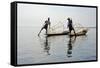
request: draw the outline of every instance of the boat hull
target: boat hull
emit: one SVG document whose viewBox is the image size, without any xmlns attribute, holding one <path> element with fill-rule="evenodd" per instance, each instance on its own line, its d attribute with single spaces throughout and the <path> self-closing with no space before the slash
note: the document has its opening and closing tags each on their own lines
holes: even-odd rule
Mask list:
<svg viewBox="0 0 100 68">
<path fill-rule="evenodd" d="M 82 30 L 82 31 L 75 33 L 77 34 L 71 33 L 71 34 L 67 31 L 68 32 L 56 33 L 48 33 L 47 36 L 55 36 L 64 35 L 75 36 L 79 36 L 86 35 L 87 31 L 88 30 Z"/>
</svg>

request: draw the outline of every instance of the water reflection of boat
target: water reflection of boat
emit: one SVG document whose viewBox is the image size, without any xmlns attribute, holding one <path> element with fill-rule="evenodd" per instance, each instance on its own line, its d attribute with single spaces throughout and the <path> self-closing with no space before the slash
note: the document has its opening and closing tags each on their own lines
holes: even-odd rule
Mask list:
<svg viewBox="0 0 100 68">
<path fill-rule="evenodd" d="M 83 40 L 84 39 L 84 37 L 86 38 L 88 36 L 84 35 L 84 36 L 78 37 L 78 36 L 64 36 L 65 38 L 62 40 L 63 41 L 63 43 L 66 43 L 66 45 L 67 47 L 66 47 L 66 54 L 65 55 L 66 55 L 66 57 L 71 58 L 73 54 L 73 48 L 74 48 L 74 45 L 77 39 L 77 38 L 80 38 L 80 40 Z M 43 37 L 43 38 L 39 37 L 40 40 L 43 44 L 40 45 L 43 45 L 43 51 L 44 51 L 44 53 L 46 53 L 46 55 L 48 55 L 48 56 L 52 54 L 50 51 L 50 50 L 53 50 L 51 49 L 51 42 L 50 42 L 50 39 L 48 39 L 53 37 L 48 37 L 48 36 Z M 69 40 L 67 41 L 67 39 Z M 62 37 L 64 37 L 62 36 Z M 55 42 L 55 41 L 54 41 Z M 80 43 L 80 42 L 79 43 Z"/>
<path fill-rule="evenodd" d="M 66 56 L 70 58 L 71 56 L 72 58 L 72 53 L 74 45 L 77 40 L 83 41 L 87 38 L 87 35 L 85 35 L 80 37 L 76 36 L 69 36 L 69 38 L 67 46 L 68 46 L 67 49 L 67 55 Z M 79 43 L 81 43 L 80 41 Z M 80 38 L 81 39 L 79 39 L 79 38 Z M 78 39 L 77 39 L 77 38 L 78 38 Z"/>
</svg>

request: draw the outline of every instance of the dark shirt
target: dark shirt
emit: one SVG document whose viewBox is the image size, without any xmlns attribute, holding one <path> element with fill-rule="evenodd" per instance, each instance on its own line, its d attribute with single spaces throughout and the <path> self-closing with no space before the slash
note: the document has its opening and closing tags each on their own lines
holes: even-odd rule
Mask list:
<svg viewBox="0 0 100 68">
<path fill-rule="evenodd" d="M 50 26 L 50 21 L 47 21 L 46 19 L 44 27 L 46 30 L 48 27 L 49 24 Z"/>
<path fill-rule="evenodd" d="M 68 20 L 68 26 L 71 31 L 73 28 L 72 24 L 72 20 Z"/>
</svg>

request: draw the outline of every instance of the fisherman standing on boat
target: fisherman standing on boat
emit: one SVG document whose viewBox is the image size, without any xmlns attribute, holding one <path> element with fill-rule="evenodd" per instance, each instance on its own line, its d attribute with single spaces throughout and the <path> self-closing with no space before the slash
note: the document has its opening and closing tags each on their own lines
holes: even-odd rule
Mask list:
<svg viewBox="0 0 100 68">
<path fill-rule="evenodd" d="M 39 36 L 42 30 L 45 29 L 46 31 L 46 35 L 48 31 L 48 24 L 49 26 L 49 30 L 50 28 L 50 23 L 51 25 L 50 18 L 48 16 L 48 20 L 46 20 L 44 25 L 41 29 L 38 35 Z"/>
<path fill-rule="evenodd" d="M 69 29 L 69 31 L 70 35 L 72 30 L 73 30 L 76 37 L 75 29 L 74 29 L 72 20 L 69 18 L 67 18 L 68 22 L 67 28 L 68 26 Z"/>
</svg>

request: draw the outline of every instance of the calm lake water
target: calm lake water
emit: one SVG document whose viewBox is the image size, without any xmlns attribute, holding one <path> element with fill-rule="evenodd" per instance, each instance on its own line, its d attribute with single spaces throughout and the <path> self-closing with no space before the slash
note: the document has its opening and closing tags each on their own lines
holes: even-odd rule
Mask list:
<svg viewBox="0 0 100 68">
<path fill-rule="evenodd" d="M 30 26 L 30 28 L 26 27 L 22 27 L 20 28 L 19 26 L 18 31 L 18 53 L 17 51 L 18 58 L 17 58 L 19 66 L 21 64 L 31 64 L 44 63 L 48 63 L 63 62 L 80 61 L 96 60 L 96 28 L 89 28 L 89 29 L 86 36 L 79 36 L 75 38 L 76 37 L 71 37 L 70 39 L 70 37 L 66 35 L 58 36 L 46 37 L 42 32 L 39 38 L 37 35 L 39 31 L 39 30 L 31 28 Z"/>
</svg>

